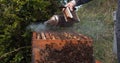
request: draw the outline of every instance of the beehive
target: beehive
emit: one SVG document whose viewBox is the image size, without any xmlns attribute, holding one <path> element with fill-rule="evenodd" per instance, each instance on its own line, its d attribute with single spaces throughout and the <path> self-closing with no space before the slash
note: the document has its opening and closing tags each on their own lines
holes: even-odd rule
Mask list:
<svg viewBox="0 0 120 63">
<path fill-rule="evenodd" d="M 31 62 L 36 63 L 92 63 L 94 62 L 93 55 L 93 50 L 92 43 L 93 43 L 91 39 L 92 38 L 90 38 L 79 33 L 71 32 L 54 32 L 50 31 L 52 32 L 42 32 L 36 33 L 38 32 L 33 32 L 32 45 L 32 59 L 33 61 Z"/>
</svg>

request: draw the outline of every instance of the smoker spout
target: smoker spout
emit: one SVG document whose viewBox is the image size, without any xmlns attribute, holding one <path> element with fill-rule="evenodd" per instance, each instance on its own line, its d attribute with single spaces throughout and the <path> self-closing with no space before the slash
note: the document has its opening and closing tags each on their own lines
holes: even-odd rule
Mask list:
<svg viewBox="0 0 120 63">
<path fill-rule="evenodd" d="M 57 24 L 58 23 L 53 20 L 49 20 L 45 22 L 44 21 L 44 25 L 49 26 L 56 26 Z"/>
<path fill-rule="evenodd" d="M 51 26 L 57 26 L 57 25 L 59 21 L 58 19 L 59 19 L 58 15 L 53 15 L 50 19 L 43 23 L 48 26 L 50 25 Z"/>
</svg>

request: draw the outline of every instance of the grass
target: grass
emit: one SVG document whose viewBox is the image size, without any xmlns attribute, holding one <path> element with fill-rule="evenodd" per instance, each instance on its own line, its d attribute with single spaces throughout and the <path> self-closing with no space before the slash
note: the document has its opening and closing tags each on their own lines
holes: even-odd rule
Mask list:
<svg viewBox="0 0 120 63">
<path fill-rule="evenodd" d="M 116 2 L 111 1 L 113 0 L 109 0 L 103 1 L 105 0 L 99 1 L 97 1 L 93 0 L 93 2 L 86 4 L 83 7 L 79 9 L 78 14 L 81 20 L 80 23 L 74 24 L 76 25 L 75 28 L 77 31 L 92 38 L 94 42 L 93 45 L 94 51 L 94 55 L 96 59 L 101 61 L 103 63 L 117 63 L 117 59 L 115 54 L 113 54 L 113 39 L 114 23 L 112 17 L 112 12 L 115 10 L 116 6 L 117 5 L 112 5 L 116 3 Z M 113 7 L 110 7 L 111 6 Z"/>
<path fill-rule="evenodd" d="M 86 20 L 81 20 L 81 21 L 79 24 L 75 24 L 78 26 L 76 28 L 78 32 L 79 32 L 92 38 L 94 42 L 93 47 L 94 45 L 94 52 L 95 58 L 103 62 L 104 63 L 113 63 L 117 60 L 114 58 L 116 58 L 113 53 L 112 51 L 113 47 L 113 26 L 111 25 L 107 25 L 103 22 L 99 20 L 92 21 L 88 20 L 84 19 Z"/>
</svg>

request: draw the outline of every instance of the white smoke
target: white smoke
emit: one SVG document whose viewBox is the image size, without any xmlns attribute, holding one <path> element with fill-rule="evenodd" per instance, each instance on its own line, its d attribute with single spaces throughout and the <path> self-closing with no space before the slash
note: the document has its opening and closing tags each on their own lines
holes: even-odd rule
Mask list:
<svg viewBox="0 0 120 63">
<path fill-rule="evenodd" d="M 39 23 L 35 24 L 37 23 L 33 23 L 29 25 L 28 25 L 27 29 L 28 29 L 32 31 L 39 32 L 47 30 L 47 29 L 46 25 L 42 24 L 43 23 Z"/>
<path fill-rule="evenodd" d="M 33 32 L 39 32 L 52 31 L 73 31 L 74 29 L 74 27 L 65 27 L 53 26 L 49 26 L 42 23 L 31 23 L 31 24 L 27 26 L 27 30 L 29 30 Z"/>
</svg>

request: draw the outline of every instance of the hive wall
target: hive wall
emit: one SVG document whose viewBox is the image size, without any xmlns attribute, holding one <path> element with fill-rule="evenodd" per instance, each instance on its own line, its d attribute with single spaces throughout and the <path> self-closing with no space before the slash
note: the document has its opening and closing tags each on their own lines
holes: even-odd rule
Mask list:
<svg viewBox="0 0 120 63">
<path fill-rule="evenodd" d="M 92 63 L 94 62 L 93 57 L 93 53 L 92 40 L 89 38 L 81 34 L 72 32 L 41 32 L 39 33 L 33 32 L 32 48 L 32 53 L 33 63 Z"/>
</svg>

